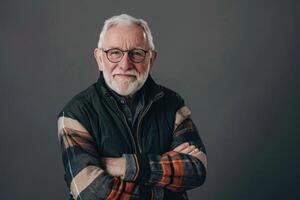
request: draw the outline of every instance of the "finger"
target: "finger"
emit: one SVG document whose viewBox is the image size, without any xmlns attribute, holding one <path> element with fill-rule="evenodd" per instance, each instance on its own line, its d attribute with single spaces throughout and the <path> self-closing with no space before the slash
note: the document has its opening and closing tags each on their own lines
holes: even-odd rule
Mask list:
<svg viewBox="0 0 300 200">
<path fill-rule="evenodd" d="M 186 148 L 181 151 L 180 152 L 180 153 L 184 153 L 187 154 L 193 151 L 196 147 L 194 145 L 190 145 L 190 146 Z"/>
<path fill-rule="evenodd" d="M 193 156 L 196 157 L 201 160 L 201 155 L 202 155 L 200 151 L 199 152 L 191 154 L 188 154 Z"/>
<path fill-rule="evenodd" d="M 188 154 L 190 154 L 191 155 L 196 154 L 200 151 L 198 150 L 200 149 L 196 148 Z"/>
<path fill-rule="evenodd" d="M 178 152 L 179 152 L 188 147 L 189 145 L 190 144 L 186 142 L 182 144 L 181 144 L 174 149 L 172 150 Z"/>
<path fill-rule="evenodd" d="M 183 143 L 178 146 L 173 150 L 178 152 L 181 151 L 189 146 L 189 143 L 185 142 L 187 143 Z"/>
</svg>

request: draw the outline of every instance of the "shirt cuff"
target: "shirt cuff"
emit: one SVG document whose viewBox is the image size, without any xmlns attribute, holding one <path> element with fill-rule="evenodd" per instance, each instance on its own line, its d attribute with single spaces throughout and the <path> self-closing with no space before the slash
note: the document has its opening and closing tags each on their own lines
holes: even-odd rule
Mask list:
<svg viewBox="0 0 300 200">
<path fill-rule="evenodd" d="M 137 177 L 139 173 L 139 170 L 137 158 L 134 154 L 123 154 L 123 157 L 125 157 L 126 167 L 125 173 L 123 177 L 120 177 L 125 181 L 134 181 Z"/>
<path fill-rule="evenodd" d="M 125 172 L 124 177 L 120 177 L 125 181 L 128 181 L 140 183 L 145 183 L 149 179 L 150 173 L 149 159 L 148 159 L 147 155 L 141 154 L 143 155 L 137 154 L 124 154 L 121 156 L 125 157 L 126 163 L 126 168 Z"/>
</svg>

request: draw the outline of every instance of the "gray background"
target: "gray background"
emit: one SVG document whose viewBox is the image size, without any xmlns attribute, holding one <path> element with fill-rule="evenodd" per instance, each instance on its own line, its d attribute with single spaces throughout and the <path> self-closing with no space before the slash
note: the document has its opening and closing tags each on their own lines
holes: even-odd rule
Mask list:
<svg viewBox="0 0 300 200">
<path fill-rule="evenodd" d="M 57 136 L 56 117 L 59 111 L 70 98 L 96 81 L 98 76 L 96 64 L 93 57 L 93 49 L 96 45 L 99 32 L 105 19 L 115 14 L 126 13 L 147 20 L 152 29 L 159 56 L 152 73 L 156 81 L 179 92 L 193 112 L 193 119 L 197 125 L 208 152 L 208 173 L 207 180 L 203 186 L 189 192 L 190 199 L 222 200 L 259 199 L 299 199 L 300 172 L 299 125 L 300 100 L 299 95 L 299 1 L 227 1 L 221 0 L 199 1 L 99 1 L 65 0 L 42 1 L 0 0 L 0 69 L 1 101 L 0 180 L 0 199 L 67 199 L 67 192 L 63 177 L 63 172 Z"/>
</svg>

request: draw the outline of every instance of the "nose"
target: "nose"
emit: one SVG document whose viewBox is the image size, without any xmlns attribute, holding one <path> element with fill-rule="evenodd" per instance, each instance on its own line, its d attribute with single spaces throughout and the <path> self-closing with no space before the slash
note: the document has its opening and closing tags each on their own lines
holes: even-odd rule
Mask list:
<svg viewBox="0 0 300 200">
<path fill-rule="evenodd" d="M 128 70 L 132 68 L 133 68 L 133 64 L 129 57 L 128 52 L 124 52 L 124 56 L 123 57 L 119 63 L 119 68 L 123 70 L 124 71 Z"/>
</svg>

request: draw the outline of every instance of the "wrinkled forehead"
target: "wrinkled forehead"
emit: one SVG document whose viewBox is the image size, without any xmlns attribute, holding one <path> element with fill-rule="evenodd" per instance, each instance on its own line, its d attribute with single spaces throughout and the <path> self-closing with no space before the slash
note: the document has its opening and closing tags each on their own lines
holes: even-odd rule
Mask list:
<svg viewBox="0 0 300 200">
<path fill-rule="evenodd" d="M 109 27 L 104 36 L 103 45 L 104 48 L 119 48 L 123 49 L 142 48 L 149 48 L 149 47 L 146 34 L 144 30 L 141 26 L 134 24 L 117 24 L 119 25 L 114 25 L 110 27 Z"/>
</svg>

